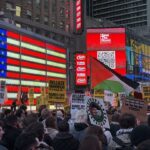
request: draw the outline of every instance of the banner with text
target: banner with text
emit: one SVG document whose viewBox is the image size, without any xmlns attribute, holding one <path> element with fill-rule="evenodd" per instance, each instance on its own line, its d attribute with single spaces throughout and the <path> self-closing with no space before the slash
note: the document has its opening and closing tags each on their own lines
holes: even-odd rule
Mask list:
<svg viewBox="0 0 150 150">
<path fill-rule="evenodd" d="M 66 81 L 64 80 L 49 80 L 48 93 L 48 102 L 49 104 L 53 102 L 53 103 L 57 102 L 55 103 L 61 102 L 65 102 L 66 100 Z"/>
</svg>

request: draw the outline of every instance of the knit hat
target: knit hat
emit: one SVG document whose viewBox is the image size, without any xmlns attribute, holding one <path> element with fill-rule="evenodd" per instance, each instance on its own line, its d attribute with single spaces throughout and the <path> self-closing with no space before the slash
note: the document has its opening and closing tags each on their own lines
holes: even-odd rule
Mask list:
<svg viewBox="0 0 150 150">
<path fill-rule="evenodd" d="M 136 146 L 142 142 L 148 139 L 150 139 L 150 127 L 145 125 L 141 125 L 136 127 L 132 130 L 131 135 L 131 140 L 132 144 Z"/>
</svg>

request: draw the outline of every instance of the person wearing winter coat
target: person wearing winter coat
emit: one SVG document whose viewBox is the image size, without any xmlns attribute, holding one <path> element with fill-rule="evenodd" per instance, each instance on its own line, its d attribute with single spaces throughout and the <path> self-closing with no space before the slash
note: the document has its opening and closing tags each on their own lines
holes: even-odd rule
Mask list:
<svg viewBox="0 0 150 150">
<path fill-rule="evenodd" d="M 76 139 L 80 141 L 85 137 L 85 131 L 88 126 L 89 126 L 88 122 L 88 118 L 87 113 L 83 110 L 78 110 L 76 113 L 74 124 L 74 126 L 71 132 Z"/>
<path fill-rule="evenodd" d="M 4 145 L 3 147 L 3 143 L 2 139 L 4 132 L 3 127 L 3 123 L 4 122 L 0 121 L 0 150 L 8 150 Z"/>
<path fill-rule="evenodd" d="M 78 150 L 79 145 L 79 141 L 73 137 L 73 135 L 69 133 L 69 126 L 68 122 L 64 121 L 62 121 L 58 126 L 59 133 L 57 134 L 53 141 L 53 144 L 54 150 Z"/>
<path fill-rule="evenodd" d="M 136 125 L 136 117 L 134 115 L 127 113 L 125 113 L 121 115 L 119 123 L 120 124 L 120 128 L 116 133 L 116 137 L 114 137 L 112 143 L 111 142 L 111 147 L 108 149 L 112 150 L 110 149 L 115 150 L 121 148 L 120 142 L 118 142 L 117 142 L 119 138 L 119 141 L 121 140 L 121 142 L 123 142 L 126 146 L 130 147 L 128 146 L 132 145 L 130 137 L 131 135 L 132 130 L 133 130 Z"/>
</svg>

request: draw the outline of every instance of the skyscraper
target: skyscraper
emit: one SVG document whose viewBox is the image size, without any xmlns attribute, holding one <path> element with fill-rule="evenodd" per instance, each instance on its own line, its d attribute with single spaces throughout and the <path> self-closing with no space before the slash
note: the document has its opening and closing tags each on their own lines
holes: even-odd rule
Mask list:
<svg viewBox="0 0 150 150">
<path fill-rule="evenodd" d="M 92 17 L 97 18 L 104 18 L 113 22 L 117 24 L 123 26 L 132 27 L 146 26 L 150 26 L 150 1 L 148 0 L 91 0 L 87 0 L 87 14 Z"/>
</svg>

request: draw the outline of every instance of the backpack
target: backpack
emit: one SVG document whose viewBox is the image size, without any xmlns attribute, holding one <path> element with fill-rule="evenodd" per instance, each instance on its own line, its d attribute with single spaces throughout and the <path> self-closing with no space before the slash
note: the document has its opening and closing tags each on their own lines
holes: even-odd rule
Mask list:
<svg viewBox="0 0 150 150">
<path fill-rule="evenodd" d="M 120 147 L 118 148 L 115 149 L 117 150 L 134 150 L 134 149 L 133 145 L 124 143 L 122 140 L 117 137 L 113 137 L 113 141 L 117 143 Z"/>
</svg>

